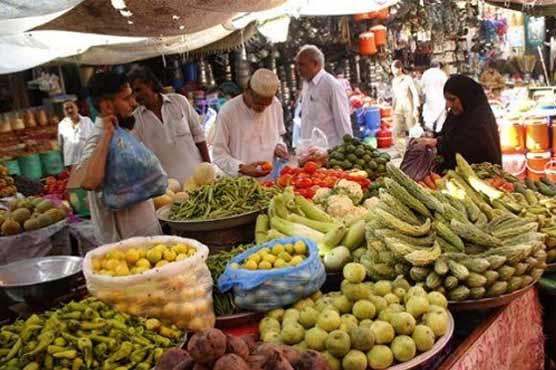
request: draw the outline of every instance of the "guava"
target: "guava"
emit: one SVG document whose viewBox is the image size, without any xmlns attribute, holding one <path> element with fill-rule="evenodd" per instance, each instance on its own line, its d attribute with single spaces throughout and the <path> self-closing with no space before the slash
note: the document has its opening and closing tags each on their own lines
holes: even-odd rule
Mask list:
<svg viewBox="0 0 556 370">
<path fill-rule="evenodd" d="M 318 351 L 323 351 L 326 347 L 326 340 L 329 334 L 324 330 L 318 327 L 315 327 L 308 330 L 305 334 L 305 341 L 310 349 Z"/>
<path fill-rule="evenodd" d="M 326 351 L 322 353 L 323 356 L 327 361 L 331 369 L 332 370 L 341 370 L 341 361 L 335 357 L 327 351 Z"/>
<path fill-rule="evenodd" d="M 404 297 L 404 303 L 408 304 L 407 303 L 410 298 L 414 296 L 420 296 L 427 297 L 427 293 L 421 285 L 415 285 L 417 286 L 413 286 L 408 289 L 406 289 L 406 293 Z"/>
<path fill-rule="evenodd" d="M 283 317 L 282 322 L 284 324 L 287 322 L 293 322 L 297 323 L 299 322 L 300 312 L 296 309 L 291 308 L 286 310 Z"/>
<path fill-rule="evenodd" d="M 405 290 L 405 291 L 409 290 L 411 286 L 407 280 L 401 275 L 399 275 L 392 283 L 393 289 L 401 288 Z"/>
<path fill-rule="evenodd" d="M 264 317 L 259 324 L 259 330 L 262 335 L 263 335 L 267 332 L 273 331 L 276 332 L 280 332 L 281 328 L 279 321 L 273 318 L 269 317 Z"/>
<path fill-rule="evenodd" d="M 351 342 L 350 337 L 346 332 L 338 330 L 333 330 L 328 336 L 326 342 L 326 348 L 329 353 L 336 357 L 342 357 L 346 355 L 350 350 L 351 346 Z"/>
<path fill-rule="evenodd" d="M 328 296 L 324 296 L 320 298 L 315 302 L 315 307 L 317 310 L 322 312 L 323 308 L 326 306 L 332 305 L 333 299 L 333 297 Z"/>
<path fill-rule="evenodd" d="M 399 288 L 394 288 L 393 293 L 394 294 L 402 301 L 406 293 L 406 290 L 398 287 Z"/>
<path fill-rule="evenodd" d="M 446 313 L 446 309 L 443 307 L 436 305 L 431 304 L 429 307 L 428 312 L 430 313 L 435 312 L 442 313 Z"/>
<path fill-rule="evenodd" d="M 375 345 L 367 354 L 368 363 L 371 369 L 378 370 L 387 369 L 392 365 L 394 360 L 392 351 L 388 346 L 384 345 Z"/>
<path fill-rule="evenodd" d="M 342 361 L 342 366 L 343 370 L 363 370 L 367 369 L 368 362 L 366 354 L 360 351 L 356 350 L 350 350 L 345 356 Z"/>
<path fill-rule="evenodd" d="M 397 334 L 402 335 L 411 335 L 415 329 L 416 321 L 414 317 L 410 314 L 406 312 L 400 312 L 398 313 L 394 313 L 391 315 L 390 322 L 394 329 Z"/>
<path fill-rule="evenodd" d="M 281 336 L 280 332 L 269 331 L 263 335 L 262 335 L 261 339 L 265 342 L 273 344 L 282 344 Z"/>
<path fill-rule="evenodd" d="M 366 274 L 366 268 L 361 264 L 352 262 L 345 265 L 343 269 L 343 275 L 345 279 L 352 283 L 361 283 L 365 280 Z"/>
<path fill-rule="evenodd" d="M 446 308 L 448 307 L 448 302 L 445 296 L 438 292 L 433 292 L 435 291 L 428 293 L 428 299 L 430 304 Z"/>
<path fill-rule="evenodd" d="M 319 313 L 315 308 L 309 306 L 304 308 L 300 311 L 299 322 L 304 328 L 308 329 L 314 327 L 316 324 L 318 319 Z"/>
<path fill-rule="evenodd" d="M 359 326 L 360 327 L 366 327 L 370 328 L 373 323 L 373 320 L 367 319 L 360 321 Z"/>
<path fill-rule="evenodd" d="M 375 337 L 375 344 L 389 344 L 393 340 L 395 335 L 395 331 L 391 324 L 387 322 L 383 321 L 376 321 L 371 325 L 371 329 Z"/>
<path fill-rule="evenodd" d="M 405 310 L 405 308 L 400 304 L 392 303 L 394 304 L 391 304 L 386 308 L 393 312 L 404 312 Z"/>
<path fill-rule="evenodd" d="M 388 303 L 384 297 L 376 296 L 372 296 L 368 299 L 372 302 L 376 309 L 376 312 L 380 313 L 380 312 L 388 307 Z"/>
<path fill-rule="evenodd" d="M 281 332 L 281 340 L 286 344 L 292 345 L 300 342 L 304 339 L 305 333 L 304 327 L 297 323 L 287 323 L 283 328 Z"/>
<path fill-rule="evenodd" d="M 401 362 L 405 362 L 410 360 L 414 358 L 416 354 L 416 347 L 415 343 L 411 337 L 405 335 L 402 335 L 395 337 L 391 344 L 391 349 L 394 355 L 395 359 Z"/>
<path fill-rule="evenodd" d="M 299 311 L 306 307 L 310 307 L 314 306 L 314 302 L 309 298 L 304 299 L 300 300 L 293 305 L 292 308 L 296 309 Z"/>
<path fill-rule="evenodd" d="M 342 293 L 351 301 L 356 301 L 360 299 L 368 299 L 371 294 L 371 289 L 367 286 L 361 283 L 351 283 L 345 280 L 341 287 Z"/>
<path fill-rule="evenodd" d="M 430 327 L 433 332 L 437 338 L 443 336 L 448 330 L 449 322 L 449 318 L 447 312 L 440 312 L 437 311 L 428 313 L 425 317 L 425 324 Z"/>
<path fill-rule="evenodd" d="M 383 297 L 387 294 L 391 293 L 392 291 L 392 282 L 385 280 L 380 280 L 374 284 L 374 288 L 375 294 L 376 294 Z"/>
<path fill-rule="evenodd" d="M 359 325 L 359 321 L 358 320 L 354 315 L 350 314 L 345 314 L 341 316 L 341 319 L 342 323 L 340 327 L 345 326 L 347 330 L 344 330 L 348 332 L 352 329 L 355 328 Z"/>
<path fill-rule="evenodd" d="M 341 319 L 339 313 L 335 311 L 329 310 L 321 312 L 317 320 L 317 326 L 326 331 L 330 333 L 338 328 L 341 324 Z"/>
<path fill-rule="evenodd" d="M 391 316 L 395 313 L 392 309 L 388 308 L 386 308 L 379 313 L 378 318 L 379 320 L 387 322 L 390 322 L 391 318 Z"/>
<path fill-rule="evenodd" d="M 374 334 L 370 327 L 361 327 L 361 326 L 354 329 L 350 331 L 350 336 L 352 348 L 362 351 L 367 352 L 373 347 L 375 340 Z"/>
<path fill-rule="evenodd" d="M 339 310 L 341 314 L 343 314 L 351 312 L 352 308 L 352 304 L 349 299 L 345 296 L 343 295 L 339 295 L 341 296 L 334 297 L 332 301 L 332 304 Z"/>
<path fill-rule="evenodd" d="M 306 342 L 307 341 L 302 341 L 292 346 L 296 349 L 301 352 L 303 352 L 309 350 L 309 348 Z"/>
<path fill-rule="evenodd" d="M 426 295 L 424 296 L 417 295 L 410 297 L 406 304 L 406 311 L 412 315 L 415 319 L 419 319 L 423 314 L 428 312 L 429 307 L 429 303 L 428 299 Z"/>
<path fill-rule="evenodd" d="M 356 318 L 360 320 L 369 319 L 373 319 L 376 315 L 376 309 L 374 305 L 371 301 L 367 300 L 358 300 L 353 306 L 352 310 L 353 314 Z"/>
<path fill-rule="evenodd" d="M 412 335 L 412 339 L 414 340 L 416 347 L 419 351 L 424 352 L 430 350 L 434 346 L 435 340 L 435 335 L 431 328 L 425 325 L 417 325 Z"/>
<path fill-rule="evenodd" d="M 400 298 L 396 295 L 393 293 L 389 293 L 384 296 L 384 297 L 388 304 L 399 304 L 400 302 Z"/>
<path fill-rule="evenodd" d="M 280 321 L 282 320 L 284 316 L 285 310 L 281 308 L 277 308 L 279 309 L 270 310 L 272 311 L 268 312 L 266 316 L 277 320 Z"/>
</svg>

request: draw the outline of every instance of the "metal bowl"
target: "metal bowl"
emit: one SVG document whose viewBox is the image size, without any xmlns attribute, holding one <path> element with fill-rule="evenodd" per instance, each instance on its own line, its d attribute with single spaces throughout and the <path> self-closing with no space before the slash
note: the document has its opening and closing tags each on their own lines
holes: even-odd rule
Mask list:
<svg viewBox="0 0 556 370">
<path fill-rule="evenodd" d="M 82 268 L 82 258 L 74 256 L 51 256 L 28 259 L 14 262 L 0 267 L 0 290 L 3 291 L 8 298 L 17 303 L 22 303 L 46 305 L 52 300 L 67 294 L 73 288 L 83 283 Z"/>
</svg>

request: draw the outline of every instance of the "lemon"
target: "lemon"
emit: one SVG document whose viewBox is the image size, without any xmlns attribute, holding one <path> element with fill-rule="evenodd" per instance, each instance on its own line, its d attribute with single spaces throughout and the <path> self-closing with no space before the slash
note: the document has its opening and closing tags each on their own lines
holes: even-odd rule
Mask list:
<svg viewBox="0 0 556 370">
<path fill-rule="evenodd" d="M 234 262 L 235 263 L 231 263 L 230 266 L 231 268 L 238 269 L 240 268 L 239 264 Z"/>
<path fill-rule="evenodd" d="M 253 261 L 257 264 L 262 261 L 260 260 L 262 259 L 260 255 L 255 253 L 255 254 L 250 255 L 247 259 L 249 261 Z"/>
<path fill-rule="evenodd" d="M 140 258 L 136 263 L 136 267 L 145 268 L 149 269 L 151 267 L 151 263 L 145 258 Z"/>
<path fill-rule="evenodd" d="M 185 259 L 189 257 L 186 254 L 182 253 L 181 253 L 176 256 L 175 261 L 180 261 Z"/>
<path fill-rule="evenodd" d="M 263 261 L 266 261 L 270 263 L 271 264 L 272 264 L 276 261 L 277 257 L 271 254 L 268 254 L 264 256 Z"/>
<path fill-rule="evenodd" d="M 165 266 L 163 265 L 167 265 L 169 262 L 165 260 L 161 260 L 156 263 L 155 267 L 159 268 Z"/>
<path fill-rule="evenodd" d="M 305 255 L 307 249 L 305 243 L 302 241 L 297 241 L 294 245 L 294 249 L 296 254 L 301 255 Z"/>
<path fill-rule="evenodd" d="M 269 254 L 270 253 L 270 249 L 266 247 L 262 248 L 256 253 L 263 255 Z"/>
<path fill-rule="evenodd" d="M 172 248 L 176 254 L 184 254 L 186 253 L 188 249 L 186 245 L 182 243 L 175 244 Z"/>
<path fill-rule="evenodd" d="M 138 248 L 137 251 L 139 258 L 139 259 L 144 258 L 145 258 L 146 252 L 147 251 L 143 248 Z"/>
<path fill-rule="evenodd" d="M 165 252 L 168 249 L 167 246 L 166 246 L 162 244 L 159 244 L 152 248 L 152 249 L 160 251 L 161 254 Z"/>
<path fill-rule="evenodd" d="M 290 254 L 286 252 L 283 252 L 278 255 L 278 258 L 284 260 L 286 262 L 290 262 L 292 258 Z"/>
<path fill-rule="evenodd" d="M 275 244 L 272 249 L 272 253 L 277 256 L 281 253 L 285 251 L 285 247 L 284 246 L 280 244 Z"/>
<path fill-rule="evenodd" d="M 153 264 L 155 264 L 161 260 L 162 256 L 162 252 L 159 250 L 153 248 L 153 249 L 148 250 L 146 254 L 146 258 Z"/>
<path fill-rule="evenodd" d="M 94 270 L 95 272 L 101 270 L 102 266 L 102 262 L 101 260 L 97 258 L 93 258 L 92 261 L 93 272 Z"/>
<path fill-rule="evenodd" d="M 114 273 L 117 276 L 126 276 L 130 274 L 129 268 L 125 262 L 121 262 L 123 263 L 117 264 L 119 265 L 115 268 Z"/>
<path fill-rule="evenodd" d="M 119 250 L 111 250 L 106 254 L 106 258 L 111 259 L 124 259 L 125 257 L 124 253 Z"/>
<path fill-rule="evenodd" d="M 287 264 L 283 259 L 277 258 L 273 265 L 275 269 L 276 268 L 282 268 L 287 266 Z"/>
<path fill-rule="evenodd" d="M 259 269 L 263 270 L 267 270 L 272 268 L 272 264 L 269 262 L 265 260 L 261 262 L 260 262 L 258 266 Z"/>
<path fill-rule="evenodd" d="M 167 261 L 172 262 L 176 259 L 177 256 L 175 252 L 171 250 L 167 250 L 163 252 L 163 259 Z"/>
<path fill-rule="evenodd" d="M 116 267 L 119 265 L 120 261 L 116 259 L 109 259 L 108 261 L 107 259 L 105 266 L 104 264 L 105 269 L 112 271 L 115 271 Z"/>
<path fill-rule="evenodd" d="M 137 249 L 132 248 L 126 251 L 125 259 L 129 265 L 134 265 L 139 259 L 140 258 L 139 253 Z"/>
<path fill-rule="evenodd" d="M 296 256 L 291 259 L 290 264 L 292 266 L 296 266 L 301 263 L 303 262 L 303 257 L 299 255 Z"/>
<path fill-rule="evenodd" d="M 187 255 L 190 256 L 192 256 L 196 254 L 197 253 L 197 249 L 193 247 L 190 247 L 187 251 Z"/>
<path fill-rule="evenodd" d="M 253 260 L 249 260 L 244 264 L 245 269 L 252 270 L 256 270 L 258 268 L 258 264 L 254 261 Z"/>
<path fill-rule="evenodd" d="M 294 251 L 294 246 L 291 244 L 286 244 L 285 247 L 285 251 L 290 254 L 293 254 L 295 250 Z"/>
</svg>

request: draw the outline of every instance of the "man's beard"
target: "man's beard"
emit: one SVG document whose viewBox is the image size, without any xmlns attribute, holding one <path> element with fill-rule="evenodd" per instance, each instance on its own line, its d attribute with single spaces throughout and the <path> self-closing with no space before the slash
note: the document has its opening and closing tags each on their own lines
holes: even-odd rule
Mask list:
<svg viewBox="0 0 556 370">
<path fill-rule="evenodd" d="M 135 122 L 135 116 L 133 115 L 128 116 L 130 117 L 124 118 L 118 116 L 118 122 L 119 126 L 125 129 L 130 131 L 134 128 Z"/>
</svg>

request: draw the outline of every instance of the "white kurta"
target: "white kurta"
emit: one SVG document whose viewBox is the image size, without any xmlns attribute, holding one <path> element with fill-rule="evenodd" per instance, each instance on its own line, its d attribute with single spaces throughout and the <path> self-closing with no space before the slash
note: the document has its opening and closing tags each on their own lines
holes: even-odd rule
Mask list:
<svg viewBox="0 0 556 370">
<path fill-rule="evenodd" d="M 353 135 L 350 116 L 350 104 L 345 89 L 337 79 L 323 69 L 309 82 L 304 82 L 301 101 L 301 139 L 310 139 L 314 128 L 320 129 L 326 136 L 328 140 L 328 144 L 330 148 L 341 144 L 344 134 Z"/>
<path fill-rule="evenodd" d="M 71 119 L 67 117 L 60 121 L 58 128 L 58 143 L 63 154 L 64 164 L 66 166 L 71 166 L 79 164 L 82 153 L 87 139 L 92 133 L 94 125 L 90 118 L 79 115 L 79 123 L 75 128 Z"/>
<path fill-rule="evenodd" d="M 232 176 L 237 176 L 240 164 L 246 164 L 261 161 L 273 162 L 276 144 L 283 143 L 282 137 L 286 132 L 283 120 L 283 109 L 278 99 L 274 98 L 273 102 L 263 113 L 258 113 L 248 108 L 243 99 L 243 95 L 239 95 L 226 103 L 221 109 L 217 117 L 212 152 L 214 163 L 223 171 Z"/>
<path fill-rule="evenodd" d="M 144 201 L 126 209 L 120 210 L 115 212 L 110 210 L 105 204 L 102 198 L 102 188 L 97 191 L 88 192 L 89 206 L 96 239 L 103 244 L 115 242 L 128 238 L 136 236 L 146 236 L 161 235 L 162 231 L 158 220 L 155 213 L 154 204 L 152 200 Z M 85 166 L 95 150 L 99 141 L 103 134 L 103 126 L 101 118 L 96 118 L 92 132 L 86 142 L 80 164 L 80 166 Z"/>
<path fill-rule="evenodd" d="M 161 94 L 163 100 L 162 109 L 162 122 L 153 112 L 142 106 L 135 112 L 136 122 L 132 133 L 149 148 L 159 159 L 163 168 L 170 178 L 177 179 L 181 184 L 193 175 L 195 168 L 203 161 L 196 143 L 204 142 L 205 138 L 200 117 L 184 96 L 177 94 Z"/>
<path fill-rule="evenodd" d="M 439 68 L 431 68 L 425 71 L 421 79 L 421 84 L 422 84 L 425 97 L 425 102 L 423 108 L 423 117 L 425 128 L 432 130 L 435 122 L 437 121 L 436 132 L 440 131 L 442 122 L 441 118 L 445 110 L 446 103 L 443 92 L 444 86 L 447 80 L 447 75 Z"/>
</svg>

